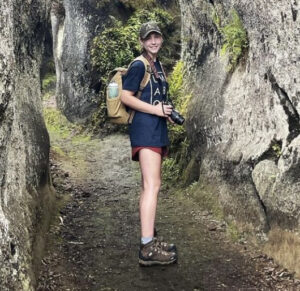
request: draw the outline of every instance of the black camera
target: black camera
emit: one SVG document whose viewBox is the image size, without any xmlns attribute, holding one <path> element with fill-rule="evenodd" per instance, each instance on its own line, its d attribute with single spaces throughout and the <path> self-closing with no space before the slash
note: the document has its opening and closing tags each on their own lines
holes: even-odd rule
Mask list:
<svg viewBox="0 0 300 291">
<path fill-rule="evenodd" d="M 185 119 L 182 115 L 181 116 L 179 112 L 173 109 L 171 113 L 170 117 L 172 120 L 173 121 L 177 124 L 179 125 L 183 125 L 183 124 L 185 120 Z"/>
<path fill-rule="evenodd" d="M 179 112 L 174 109 L 174 105 L 173 104 L 170 100 L 166 102 L 163 104 L 171 105 L 173 108 L 172 113 L 171 111 L 170 117 L 172 121 L 179 125 L 183 125 L 183 124 L 185 120 L 185 119 Z"/>
</svg>

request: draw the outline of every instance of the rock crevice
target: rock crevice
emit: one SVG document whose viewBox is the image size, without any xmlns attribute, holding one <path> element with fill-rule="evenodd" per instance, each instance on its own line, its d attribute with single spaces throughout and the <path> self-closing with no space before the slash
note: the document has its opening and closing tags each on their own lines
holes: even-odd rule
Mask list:
<svg viewBox="0 0 300 291">
<path fill-rule="evenodd" d="M 275 76 L 271 73 L 271 70 L 269 70 L 268 75 L 270 81 L 272 86 L 272 89 L 276 92 L 282 106 L 288 118 L 289 128 L 290 133 L 289 134 L 287 138 L 288 143 L 289 143 L 300 134 L 300 120 L 299 115 L 296 108 L 294 106 L 287 93 L 284 89 L 280 87 L 276 80 Z"/>
<path fill-rule="evenodd" d="M 220 0 L 208 1 L 193 1 L 181 0 L 182 26 L 182 57 L 189 75 L 188 83 L 192 86 L 194 93 L 189 105 L 186 126 L 193 149 L 201 154 L 200 180 L 212 181 L 219 191 L 219 199 L 228 216 L 240 222 L 248 222 L 264 231 L 266 225 L 277 225 L 296 230 L 300 230 L 299 209 L 299 200 L 296 193 L 300 191 L 299 177 L 295 170 L 300 168 L 298 155 L 299 149 L 300 117 L 300 85 L 297 79 L 300 73 L 298 62 L 300 51 L 300 25 L 297 19 L 298 4 L 287 0 L 279 2 L 274 0 L 265 2 L 259 0 L 249 1 Z M 230 74 L 227 69 L 228 57 L 221 57 L 221 51 L 224 36 L 219 33 L 214 21 L 214 9 L 218 10 L 218 17 L 223 20 L 227 19 L 233 8 L 237 11 L 247 35 L 249 45 L 243 63 L 239 63 Z M 206 48 L 210 48 L 208 53 L 203 57 Z"/>
</svg>

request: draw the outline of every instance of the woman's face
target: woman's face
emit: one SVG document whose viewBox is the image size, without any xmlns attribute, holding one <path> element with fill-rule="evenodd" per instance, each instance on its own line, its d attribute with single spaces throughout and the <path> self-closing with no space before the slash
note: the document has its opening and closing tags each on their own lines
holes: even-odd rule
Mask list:
<svg viewBox="0 0 300 291">
<path fill-rule="evenodd" d="M 149 34 L 146 39 L 140 41 L 141 43 L 141 44 L 146 51 L 146 52 L 151 54 L 152 55 L 157 55 L 162 45 L 163 41 L 163 39 L 161 35 L 155 32 L 153 32 Z"/>
</svg>

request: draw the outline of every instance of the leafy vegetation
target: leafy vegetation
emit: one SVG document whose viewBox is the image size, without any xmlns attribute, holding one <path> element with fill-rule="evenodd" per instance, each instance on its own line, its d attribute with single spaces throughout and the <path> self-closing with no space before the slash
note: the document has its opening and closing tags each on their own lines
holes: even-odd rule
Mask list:
<svg viewBox="0 0 300 291">
<path fill-rule="evenodd" d="M 42 85 L 43 99 L 44 101 L 50 99 L 51 96 L 55 95 L 56 78 L 56 74 L 52 72 L 46 74 L 42 81 Z"/>
<path fill-rule="evenodd" d="M 52 87 L 55 86 L 56 82 L 56 76 L 57 75 L 50 73 L 46 75 L 42 81 L 42 90 L 46 90 L 50 88 L 48 87 Z"/>
<path fill-rule="evenodd" d="M 137 10 L 129 19 L 125 25 L 121 21 L 114 19 L 112 27 L 108 27 L 98 36 L 94 38 L 91 53 L 93 65 L 101 75 L 101 78 L 104 83 L 107 81 L 108 74 L 116 67 L 128 65 L 134 58 L 140 54 L 141 48 L 138 39 L 138 35 L 141 24 L 148 21 L 155 21 L 159 24 L 162 31 L 166 37 L 166 43 L 168 43 L 167 38 L 169 37 L 169 33 L 174 30 L 174 18 L 167 12 L 159 8 L 155 8 L 151 10 Z M 162 49 L 162 60 L 164 63 L 164 58 L 170 60 L 170 50 L 166 49 L 165 54 Z"/>
<path fill-rule="evenodd" d="M 171 184 L 177 180 L 180 172 L 180 169 L 178 164 L 174 158 L 170 157 L 168 157 L 163 161 L 162 170 L 162 179 L 164 182 L 164 184 Z"/>
<path fill-rule="evenodd" d="M 169 128 L 170 148 L 171 158 L 166 159 L 163 164 L 163 177 L 166 182 L 175 181 L 177 180 L 186 166 L 189 160 L 189 143 L 187 138 L 186 131 L 184 126 L 176 125 L 170 125 Z M 184 78 L 185 78 L 184 65 L 182 61 L 178 61 L 168 79 L 170 95 L 176 110 L 182 115 L 186 117 L 187 111 L 187 106 L 189 101 L 191 97 L 191 93 L 189 93 L 185 85 Z"/>
<path fill-rule="evenodd" d="M 188 90 L 185 84 L 184 80 L 185 76 L 184 65 L 182 61 L 178 61 L 168 79 L 169 87 L 169 92 L 175 108 L 181 115 L 186 116 L 187 112 L 187 106 L 192 95 Z M 187 157 L 187 149 L 189 145 L 187 140 L 185 127 L 177 125 L 172 127 L 172 124 L 169 128 L 170 137 L 171 145 L 171 150 L 177 153 L 180 152 L 180 158 Z M 177 157 L 177 161 L 179 160 Z"/>
<path fill-rule="evenodd" d="M 272 145 L 272 150 L 273 150 L 276 157 L 276 158 L 280 158 L 280 157 L 282 154 L 281 146 L 280 143 L 276 142 Z"/>
<path fill-rule="evenodd" d="M 60 111 L 54 108 L 44 108 L 43 114 L 47 129 L 48 129 L 49 133 L 58 137 L 58 139 L 63 139 L 70 138 L 75 141 L 78 140 L 89 140 L 90 136 L 83 134 L 82 135 L 83 129 L 84 130 L 82 126 L 77 125 L 70 122 L 67 119 L 64 115 L 62 115 Z"/>
<path fill-rule="evenodd" d="M 154 21 L 158 23 L 164 35 L 164 46 L 160 54 L 160 58 L 163 63 L 166 70 L 170 70 L 174 65 L 179 56 L 178 51 L 179 51 L 180 33 L 175 35 L 176 29 L 176 24 L 172 15 L 165 10 L 158 7 L 147 9 L 141 3 L 150 1 L 126 1 L 124 0 L 122 4 L 134 7 L 135 11 L 131 16 L 126 23 L 112 17 L 112 22 L 111 26 L 104 29 L 101 34 L 95 37 L 92 44 L 91 53 L 92 62 L 93 66 L 99 75 L 102 85 L 99 95 L 100 101 L 99 109 L 94 114 L 92 118 L 92 127 L 98 129 L 106 122 L 106 109 L 104 91 L 104 87 L 107 82 L 110 73 L 114 68 L 127 66 L 131 61 L 141 53 L 141 48 L 138 40 L 139 30 L 142 23 L 149 21 Z M 138 8 L 143 7 L 143 9 Z"/>
<path fill-rule="evenodd" d="M 191 97 L 191 93 L 187 93 L 187 89 L 184 83 L 184 65 L 182 61 L 178 61 L 168 79 L 169 87 L 169 92 L 172 100 L 175 106 L 175 108 L 181 115 L 185 116 L 187 113 L 187 106 L 189 101 Z M 184 126 L 170 126 L 169 130 L 170 132 L 170 136 L 172 144 L 176 146 L 182 142 L 186 139 L 186 132 Z"/>
<path fill-rule="evenodd" d="M 222 22 L 220 16 L 214 10 L 213 20 L 218 29 L 223 37 L 223 44 L 221 50 L 221 54 L 223 57 L 226 53 L 229 57 L 229 61 L 228 70 L 233 71 L 249 46 L 249 42 L 248 40 L 247 33 L 239 16 L 236 10 L 233 9 L 231 12 L 230 18 L 228 19 L 226 24 L 222 27 Z"/>
</svg>

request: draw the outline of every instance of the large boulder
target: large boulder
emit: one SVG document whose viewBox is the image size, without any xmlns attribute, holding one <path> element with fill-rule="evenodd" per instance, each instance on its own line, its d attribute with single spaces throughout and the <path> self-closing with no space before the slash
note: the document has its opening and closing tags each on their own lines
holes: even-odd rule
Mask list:
<svg viewBox="0 0 300 291">
<path fill-rule="evenodd" d="M 109 24 L 112 21 L 110 15 L 118 15 L 118 10 L 114 3 L 118 1 L 109 1 L 91 0 L 87 1 L 83 0 L 55 0 L 51 10 L 51 17 L 53 40 L 53 48 L 57 79 L 56 96 L 58 106 L 64 114 L 70 121 L 82 123 L 86 121 L 97 108 L 100 102 L 99 91 L 101 87 L 100 77 L 94 70 L 91 63 L 91 48 L 93 38 L 103 30 L 105 25 Z"/>
<path fill-rule="evenodd" d="M 188 81 L 193 91 L 193 97 L 190 103 L 187 124 L 187 131 L 196 153 L 201 156 L 200 171 L 200 180 L 213 183 L 217 186 L 216 196 L 222 204 L 226 214 L 242 223 L 251 224 L 256 230 L 266 230 L 273 224 L 292 229 L 300 229 L 300 187 L 299 170 L 300 164 L 298 154 L 300 147 L 299 140 L 300 126 L 299 122 L 300 98 L 299 64 L 300 46 L 300 36 L 299 7 L 296 1 L 255 1 L 211 0 L 191 1 L 181 0 L 182 26 L 182 57 L 190 76 Z M 225 25 L 232 15 L 232 7 L 236 10 L 247 33 L 249 45 L 238 65 L 228 71 L 228 58 L 219 55 L 225 38 L 219 25 Z"/>
<path fill-rule="evenodd" d="M 37 235 L 38 229 L 42 226 L 51 204 L 51 191 L 49 179 L 49 137 L 43 120 L 40 87 L 40 66 L 42 59 L 45 27 L 49 13 L 48 1 L 37 0 L 29 1 L 6 0 L 0 2 L 0 139 L 0 259 L 0 282 L 1 290 L 33 290 L 34 282 L 35 263 L 34 254 L 40 246 Z"/>
</svg>

